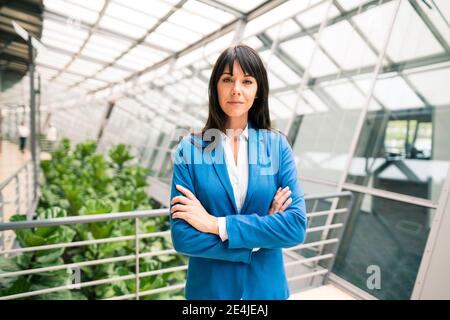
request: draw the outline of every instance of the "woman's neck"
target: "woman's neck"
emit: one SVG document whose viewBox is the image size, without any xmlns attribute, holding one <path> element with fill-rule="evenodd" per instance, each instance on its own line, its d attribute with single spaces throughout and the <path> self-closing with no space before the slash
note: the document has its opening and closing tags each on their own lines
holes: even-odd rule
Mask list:
<svg viewBox="0 0 450 320">
<path fill-rule="evenodd" d="M 229 118 L 226 126 L 226 130 L 239 131 L 240 129 L 240 131 L 244 130 L 247 125 L 248 121 L 248 116 L 242 116 L 244 117 L 234 118 Z"/>
</svg>

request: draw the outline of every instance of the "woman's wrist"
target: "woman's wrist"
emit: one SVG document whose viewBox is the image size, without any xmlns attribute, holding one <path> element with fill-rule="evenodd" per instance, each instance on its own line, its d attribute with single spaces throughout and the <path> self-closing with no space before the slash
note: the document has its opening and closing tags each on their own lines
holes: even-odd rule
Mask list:
<svg viewBox="0 0 450 320">
<path fill-rule="evenodd" d="M 214 235 L 219 235 L 219 233 L 218 218 L 216 217 L 211 215 L 211 225 L 209 233 L 216 234 Z"/>
</svg>

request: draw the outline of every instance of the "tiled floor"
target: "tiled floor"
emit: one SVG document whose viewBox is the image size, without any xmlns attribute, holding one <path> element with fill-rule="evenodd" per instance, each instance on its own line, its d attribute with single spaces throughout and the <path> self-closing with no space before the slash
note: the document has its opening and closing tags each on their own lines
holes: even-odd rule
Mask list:
<svg viewBox="0 0 450 320">
<path fill-rule="evenodd" d="M 304 291 L 299 293 L 293 294 L 290 296 L 289 300 L 356 300 L 356 298 L 339 289 L 331 284 L 326 285 Z"/>
<path fill-rule="evenodd" d="M 0 141 L 2 144 L 0 155 L 0 183 L 11 175 L 23 165 L 27 161 L 31 159 L 31 154 L 27 149 L 24 154 L 20 152 L 17 144 L 14 144 L 8 141 Z"/>
</svg>

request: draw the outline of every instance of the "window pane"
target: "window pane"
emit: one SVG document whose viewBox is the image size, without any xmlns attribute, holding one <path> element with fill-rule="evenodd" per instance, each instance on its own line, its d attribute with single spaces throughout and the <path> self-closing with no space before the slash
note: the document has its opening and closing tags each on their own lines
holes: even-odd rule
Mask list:
<svg viewBox="0 0 450 320">
<path fill-rule="evenodd" d="M 450 108 L 430 108 L 409 109 L 397 111 L 382 110 L 369 112 L 363 130 L 357 149 L 356 155 L 352 161 L 347 181 L 353 183 L 379 189 L 400 193 L 431 200 L 437 203 L 450 163 L 449 141 L 450 133 Z"/>
<path fill-rule="evenodd" d="M 363 290 L 380 299 L 410 299 L 414 286 L 435 210 L 417 206 L 407 203 L 361 194 L 355 193 L 354 203 L 337 256 L 333 272 Z M 380 270 L 379 287 L 374 287 L 375 281 L 370 281 L 369 277 L 374 274 L 372 270 Z"/>
</svg>

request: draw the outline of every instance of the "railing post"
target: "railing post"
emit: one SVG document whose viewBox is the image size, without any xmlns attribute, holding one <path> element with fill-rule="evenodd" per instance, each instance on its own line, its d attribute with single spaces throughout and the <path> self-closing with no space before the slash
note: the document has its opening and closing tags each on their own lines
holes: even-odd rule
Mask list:
<svg viewBox="0 0 450 320">
<path fill-rule="evenodd" d="M 4 221 L 4 205 L 3 190 L 0 190 L 0 223 L 3 223 Z M 0 231 L 0 250 L 5 250 L 6 246 L 5 233 L 4 231 Z"/>
<path fill-rule="evenodd" d="M 136 300 L 139 300 L 140 278 L 139 280 L 139 276 L 140 269 L 139 262 L 139 250 L 140 252 L 139 243 L 139 217 L 135 217 L 135 254 L 136 258 L 135 265 L 135 284 L 136 288 L 135 292 L 136 296 Z"/>
<path fill-rule="evenodd" d="M 12 213 L 15 214 L 20 212 L 20 199 L 21 201 L 20 192 L 20 184 L 19 173 L 15 176 L 16 190 L 15 204 L 16 206 L 16 212 Z"/>
<path fill-rule="evenodd" d="M 25 205 L 26 203 L 26 209 L 28 210 L 31 206 L 31 204 L 29 194 L 29 174 L 28 165 L 26 165 L 25 168 L 25 196 L 26 200 Z"/>
<path fill-rule="evenodd" d="M 348 197 L 347 211 L 344 213 L 345 215 L 342 222 L 343 223 L 343 227 L 339 229 L 338 233 L 339 234 L 335 237 L 339 239 L 333 251 L 333 257 L 329 263 L 329 265 L 328 272 L 324 275 L 323 279 L 323 283 L 326 283 L 334 265 L 337 255 L 340 246 L 342 242 L 342 238 L 347 225 L 348 220 L 351 213 L 352 208 L 353 204 L 353 193 L 351 193 Z M 337 199 L 341 199 L 344 197 L 340 197 Z"/>
</svg>

